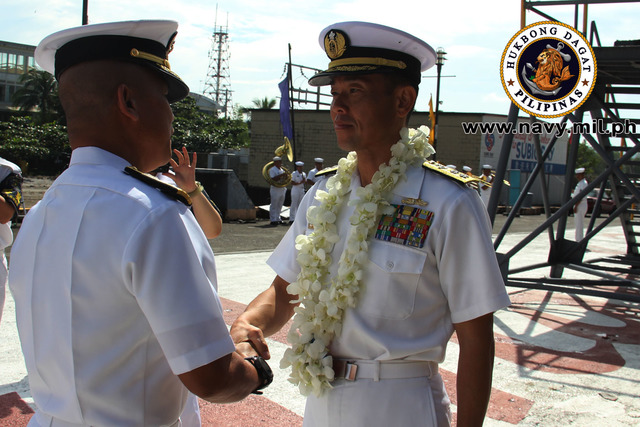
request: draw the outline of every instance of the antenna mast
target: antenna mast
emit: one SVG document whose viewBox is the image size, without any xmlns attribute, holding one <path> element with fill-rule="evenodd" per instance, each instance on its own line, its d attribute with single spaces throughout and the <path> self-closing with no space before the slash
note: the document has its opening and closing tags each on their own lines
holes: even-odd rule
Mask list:
<svg viewBox="0 0 640 427">
<path fill-rule="evenodd" d="M 211 98 L 218 104 L 220 109 L 224 114 L 225 118 L 227 117 L 232 108 L 232 94 L 230 80 L 230 69 L 229 64 L 230 60 L 228 26 L 228 14 L 226 26 L 217 26 L 217 7 L 216 5 L 216 20 L 214 26 L 214 31 L 212 37 L 212 44 L 208 54 L 209 60 L 209 64 L 207 76 L 205 83 L 204 94 Z"/>
</svg>

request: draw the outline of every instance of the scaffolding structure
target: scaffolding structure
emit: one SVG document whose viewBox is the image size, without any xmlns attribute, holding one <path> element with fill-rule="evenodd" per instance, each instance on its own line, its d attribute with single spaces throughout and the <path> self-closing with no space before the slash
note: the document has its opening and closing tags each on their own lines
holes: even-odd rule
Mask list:
<svg viewBox="0 0 640 427">
<path fill-rule="evenodd" d="M 595 55 L 598 69 L 596 84 L 590 97 L 576 110 L 561 119 L 568 124 L 591 122 L 596 119 L 606 124 L 623 123 L 635 124 L 635 129 L 619 135 L 620 140 L 614 140 L 604 133 L 573 134 L 569 148 L 561 206 L 553 212 L 549 206 L 548 189 L 542 185 L 545 221 L 512 248 L 501 253 L 500 244 L 518 214 L 527 194 L 538 174 L 544 173 L 544 162 L 552 151 L 557 138 L 551 140 L 543 152 L 538 134 L 533 137 L 537 153 L 537 164 L 521 191 L 520 195 L 510 210 L 507 220 L 495 239 L 494 244 L 506 286 L 597 296 L 631 302 L 640 302 L 640 174 L 635 172 L 640 163 L 637 159 L 640 148 L 640 120 L 638 114 L 640 107 L 640 41 L 618 41 L 612 46 L 601 46 L 596 24 L 592 21 L 587 35 L 587 13 L 589 4 L 602 3 L 631 3 L 623 0 L 522 0 L 522 29 L 526 11 L 532 11 L 549 20 L 561 22 L 540 10 L 540 6 L 571 5 L 575 7 L 574 27 L 587 37 Z M 620 221 L 627 244 L 627 253 L 598 259 L 585 259 L 589 241 L 615 220 Z M 600 157 L 606 166 L 605 170 L 593 178 L 586 188 L 578 194 L 571 195 L 573 173 L 577 166 L 579 139 L 586 141 Z M 593 190 L 597 190 L 597 197 L 584 239 L 578 242 L 564 238 L 568 216 L 578 202 Z M 513 135 L 507 133 L 503 143 L 488 209 L 492 224 L 494 222 L 504 178 L 507 170 Z M 510 260 L 530 243 L 546 230 L 548 234 L 549 250 L 547 260 L 530 260 L 531 264 L 516 268 L 509 268 Z M 601 224 L 596 224 L 605 191 L 610 191 L 617 207 Z M 587 274 L 589 279 L 571 279 L 563 277 L 565 269 Z M 512 102 L 507 120 L 515 125 L 518 118 L 518 107 Z M 582 6 L 582 30 L 578 30 L 580 6 Z M 615 97 L 624 98 L 624 102 L 618 102 Z M 538 118 L 531 116 L 532 122 Z"/>
<path fill-rule="evenodd" d="M 212 40 L 211 47 L 208 53 L 209 63 L 208 70 L 203 93 L 217 103 L 225 119 L 232 110 L 232 93 L 230 79 L 230 58 L 229 41 L 228 24 L 218 26 L 217 21 L 217 10 L 216 12 L 216 21 L 214 25 L 214 31 L 212 35 Z"/>
</svg>

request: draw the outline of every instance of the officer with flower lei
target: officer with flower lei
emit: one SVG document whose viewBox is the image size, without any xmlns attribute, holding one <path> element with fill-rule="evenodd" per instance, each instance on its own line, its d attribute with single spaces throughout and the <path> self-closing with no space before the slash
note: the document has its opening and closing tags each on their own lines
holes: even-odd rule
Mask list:
<svg viewBox="0 0 640 427">
<path fill-rule="evenodd" d="M 288 339 L 291 344 L 280 365 L 291 368 L 291 379 L 307 397 L 304 426 L 401 425 L 449 426 L 451 420 L 450 403 L 437 367 L 444 360 L 446 345 L 455 330 L 459 348 L 457 387 L 458 425 L 481 425 L 490 397 L 494 353 L 493 312 L 510 304 L 491 242 L 490 220 L 476 191 L 464 185 L 467 175 L 457 175 L 424 160 L 434 152 L 428 142 L 428 128 L 406 129 L 407 122 L 416 100 L 420 73 L 435 64 L 436 53 L 427 43 L 396 29 L 364 22 L 345 22 L 329 26 L 320 33 L 320 43 L 331 60 L 328 69 L 310 78 L 310 85 L 330 85 L 333 99 L 330 111 L 339 146 L 350 153 L 329 174 L 326 169 L 305 196 L 299 209 L 307 213 L 306 218 L 300 215 L 267 262 L 278 274 L 269 288 L 255 298 L 233 324 L 230 332 L 240 351 L 270 357 L 264 338 L 276 332 L 295 314 Z"/>
</svg>

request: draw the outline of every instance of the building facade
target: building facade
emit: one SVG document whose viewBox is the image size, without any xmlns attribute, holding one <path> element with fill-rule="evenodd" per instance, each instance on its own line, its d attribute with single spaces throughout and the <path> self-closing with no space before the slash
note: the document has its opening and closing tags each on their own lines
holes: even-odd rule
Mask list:
<svg viewBox="0 0 640 427">
<path fill-rule="evenodd" d="M 439 112 L 438 136 L 436 142 L 436 161 L 447 165 L 454 164 L 460 171 L 464 165 L 471 167 L 473 174 L 480 175 L 482 165 L 488 163 L 496 168 L 504 134 L 497 132 L 483 132 L 480 127 L 473 131 L 466 130 L 462 123 L 502 123 L 507 121 L 507 115 L 492 115 L 481 113 L 459 113 Z M 325 158 L 324 166 L 328 167 L 336 164 L 346 153 L 339 149 L 328 110 L 295 110 L 294 151 L 294 162 L 301 159 L 305 164 L 305 172 L 313 168 L 313 158 L 318 157 Z M 251 147 L 249 159 L 247 184 L 252 187 L 269 187 L 262 174 L 263 167 L 272 160 L 275 150 L 285 142 L 280 123 L 279 111 L 275 109 L 267 110 L 252 110 L 251 131 Z M 519 181 L 523 186 L 536 161 L 533 138 L 531 134 L 515 134 L 507 174 L 518 175 Z M 550 196 L 550 203 L 559 203 L 561 198 L 560 190 L 564 181 L 568 136 L 564 135 L 556 142 L 552 156 L 545 163 L 545 179 L 552 190 Z M 409 122 L 409 127 L 430 126 L 429 116 L 427 112 L 413 112 Z M 539 177 L 531 189 L 531 203 L 542 204 Z M 283 158 L 283 166 L 290 171 L 294 170 L 293 163 Z M 550 140 L 550 135 L 541 135 L 542 150 Z M 506 189 L 502 201 L 505 205 L 509 202 L 509 189 Z M 518 121 L 529 122 L 529 118 L 523 118 Z"/>
<path fill-rule="evenodd" d="M 12 103 L 12 96 L 20 86 L 19 79 L 24 74 L 31 68 L 35 68 L 35 63 L 34 56 L 35 46 L 27 45 L 4 41 L 0 41 L 0 120 L 8 120 L 9 112 L 15 110 Z"/>
</svg>

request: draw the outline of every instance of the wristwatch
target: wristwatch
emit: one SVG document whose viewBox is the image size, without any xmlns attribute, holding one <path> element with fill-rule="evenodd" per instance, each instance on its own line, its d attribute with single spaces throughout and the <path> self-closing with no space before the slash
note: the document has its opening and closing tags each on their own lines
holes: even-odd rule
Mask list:
<svg viewBox="0 0 640 427">
<path fill-rule="evenodd" d="M 261 395 L 262 394 L 261 390 L 265 388 L 270 385 L 273 380 L 273 373 L 271 369 L 267 363 L 262 357 L 258 356 L 255 356 L 244 358 L 255 367 L 259 377 L 262 383 L 251 393 Z"/>
</svg>

